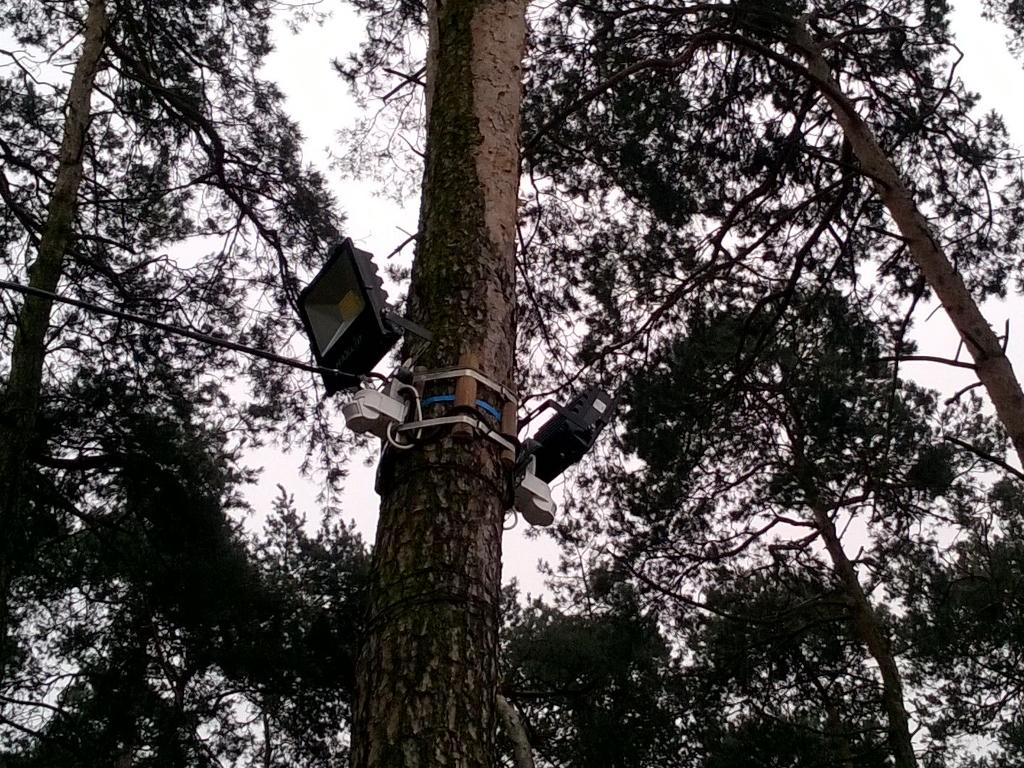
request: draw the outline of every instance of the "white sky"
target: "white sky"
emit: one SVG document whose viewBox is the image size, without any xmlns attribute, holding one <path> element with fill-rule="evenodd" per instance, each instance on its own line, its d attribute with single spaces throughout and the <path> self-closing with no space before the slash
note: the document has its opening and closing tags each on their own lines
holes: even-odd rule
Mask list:
<svg viewBox="0 0 1024 768">
<path fill-rule="evenodd" d="M 416 229 L 416 199 L 401 207 L 377 192 L 372 184 L 346 178 L 329 169 L 329 157 L 340 151 L 336 137 L 337 130 L 353 125 L 359 114 L 345 86 L 333 70 L 331 60 L 355 51 L 363 34 L 363 24 L 349 8 L 340 6 L 322 27 L 306 26 L 296 36 L 280 27 L 276 50 L 267 63 L 266 75 L 276 80 L 286 95 L 288 110 L 307 136 L 306 160 L 324 169 L 347 214 L 346 233 L 361 247 L 383 258 Z M 1017 143 L 1024 146 L 1024 106 L 1019 95 L 1024 81 L 1024 68 L 1008 54 L 1001 26 L 981 20 L 979 0 L 957 0 L 952 23 L 964 56 L 958 72 L 970 88 L 983 94 L 982 108 L 1000 111 Z M 250 465 L 266 467 L 261 481 L 249 496 L 260 518 L 268 510 L 278 482 L 286 486 L 312 521 L 317 520 L 317 488 L 298 473 L 299 457 L 264 448 L 250 457 Z M 504 578 L 517 577 L 526 592 L 542 593 L 544 581 L 535 568 L 539 559 L 557 560 L 558 550 L 548 537 L 524 537 L 525 524 L 520 522 L 516 530 L 505 533 Z M 364 456 L 354 456 L 342 501 L 344 518 L 353 520 L 368 542 L 373 542 L 379 500 L 372 490 L 374 469 L 364 467 Z M 952 356 L 956 349 L 956 337 L 943 312 L 937 312 L 926 322 L 927 310 L 919 312 L 915 334 L 923 354 Z M 986 317 L 1000 333 L 1005 319 L 1011 318 L 1010 359 L 1018 372 L 1024 373 L 1024 303 L 1017 301 L 985 305 Z M 949 393 L 973 381 L 969 372 L 947 367 L 915 363 L 909 371 L 922 383 Z"/>
</svg>

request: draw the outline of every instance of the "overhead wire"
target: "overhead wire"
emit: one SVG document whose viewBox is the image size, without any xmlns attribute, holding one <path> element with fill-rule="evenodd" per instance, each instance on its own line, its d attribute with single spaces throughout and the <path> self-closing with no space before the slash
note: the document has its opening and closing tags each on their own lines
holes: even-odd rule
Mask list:
<svg viewBox="0 0 1024 768">
<path fill-rule="evenodd" d="M 388 377 L 375 372 L 359 376 L 335 369 L 307 363 L 217 336 L 199 332 L 149 317 L 77 299 L 12 281 L 0 280 L 0 288 L 29 296 L 33 296 L 76 307 L 96 314 L 134 323 L 202 343 L 240 353 L 307 372 L 348 377 L 362 381 L 370 377 L 387 381 Z M 514 507 L 514 492 L 510 484 L 505 490 L 512 520 L 509 526 L 507 516 L 503 528 L 508 531 L 517 526 L 519 516 Z M 387 442 L 396 448 L 404 450 L 415 447 L 419 442 L 401 443 L 393 431 L 394 424 L 389 424 L 386 435 Z M 422 401 L 415 387 L 404 385 L 398 391 L 408 391 L 413 395 L 417 420 L 423 420 Z M 509 437 L 492 428 L 476 413 L 477 428 L 484 432 Z M 416 437 L 420 437 L 422 430 L 418 430 Z"/>
<path fill-rule="evenodd" d="M 11 281 L 0 280 L 0 288 L 72 306 L 101 315 L 127 321 L 206 344 L 229 350 L 308 372 L 335 376 L 339 375 L 362 381 L 371 377 L 387 382 L 390 377 L 374 372 L 359 376 L 335 369 L 307 363 L 228 339 L 203 333 L 141 315 L 100 305 Z M 404 443 L 399 440 L 393 424 L 389 424 L 385 440 L 396 449 L 407 450 L 421 443 L 422 430 L 418 430 L 412 442 Z M 482 436 L 497 435 L 514 443 L 520 443 L 514 436 L 506 435 L 495 429 L 472 408 L 471 413 L 475 418 L 476 428 Z M 397 392 L 407 392 L 412 395 L 417 421 L 423 421 L 423 402 L 416 387 L 408 385 L 399 386 Z M 518 518 L 514 510 L 514 492 L 510 476 L 509 485 L 504 491 L 514 516 L 508 530 L 516 526 Z M 546 406 L 546 401 L 538 410 Z"/>
<path fill-rule="evenodd" d="M 362 375 L 351 374 L 340 370 L 308 363 L 217 336 L 203 333 L 133 313 L 124 311 L 69 297 L 12 281 L 0 280 L 0 288 L 73 306 L 101 315 L 107 316 L 163 331 L 168 334 L 184 337 L 203 343 L 222 348 L 308 372 L 336 376 L 340 375 L 361 381 L 368 377 L 387 379 L 383 375 L 373 372 Z"/>
</svg>

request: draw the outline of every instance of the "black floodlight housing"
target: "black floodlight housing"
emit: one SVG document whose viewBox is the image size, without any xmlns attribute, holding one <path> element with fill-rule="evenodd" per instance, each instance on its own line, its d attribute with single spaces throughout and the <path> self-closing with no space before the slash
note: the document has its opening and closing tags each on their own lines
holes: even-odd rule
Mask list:
<svg viewBox="0 0 1024 768">
<path fill-rule="evenodd" d="M 542 426 L 530 442 L 530 447 L 519 461 L 528 462 L 530 457 L 536 457 L 535 475 L 548 484 L 564 472 L 568 467 L 580 461 L 596 441 L 599 434 L 612 418 L 615 405 L 614 399 L 602 390 L 595 387 L 588 389 L 577 396 L 564 408 L 558 406 L 558 413 Z"/>
<path fill-rule="evenodd" d="M 359 383 L 359 377 L 369 373 L 402 336 L 387 303 L 387 296 L 370 253 L 353 247 L 351 239 L 347 238 L 331 247 L 325 265 L 298 297 L 300 313 L 318 365 L 345 373 L 322 375 L 328 393 L 355 388 Z"/>
</svg>

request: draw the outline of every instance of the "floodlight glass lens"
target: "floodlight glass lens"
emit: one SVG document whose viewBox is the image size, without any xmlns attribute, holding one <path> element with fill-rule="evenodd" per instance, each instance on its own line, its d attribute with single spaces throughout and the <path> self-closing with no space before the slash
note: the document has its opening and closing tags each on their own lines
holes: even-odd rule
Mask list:
<svg viewBox="0 0 1024 768">
<path fill-rule="evenodd" d="M 360 315 L 366 307 L 365 301 L 359 290 L 359 285 L 352 265 L 343 260 L 338 260 L 331 269 L 320 276 L 306 298 L 306 310 L 320 354 L 325 356 L 330 349 Z"/>
<path fill-rule="evenodd" d="M 345 324 L 349 323 L 357 317 L 362 311 L 365 306 L 363 298 L 355 291 L 349 291 L 338 303 L 338 308 L 342 319 Z"/>
</svg>

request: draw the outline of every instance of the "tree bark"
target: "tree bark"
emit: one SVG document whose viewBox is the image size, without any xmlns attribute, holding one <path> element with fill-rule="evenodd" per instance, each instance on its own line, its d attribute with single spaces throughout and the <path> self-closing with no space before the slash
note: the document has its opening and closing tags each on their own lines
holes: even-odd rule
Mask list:
<svg viewBox="0 0 1024 768">
<path fill-rule="evenodd" d="M 878 193 L 904 238 L 911 256 L 918 266 L 927 284 L 935 293 L 974 360 L 977 376 L 984 386 L 1021 462 L 1024 463 L 1024 393 L 998 338 L 982 314 L 897 170 L 879 143 L 869 125 L 860 117 L 854 104 L 842 93 L 819 46 L 803 22 L 792 27 L 791 43 L 807 63 L 808 71 L 825 87 L 821 89 L 864 171 L 873 179 Z"/>
<path fill-rule="evenodd" d="M 449 437 L 405 452 L 382 464 L 382 499 L 371 579 L 370 612 L 358 669 L 351 763 L 358 768 L 387 766 L 492 767 L 495 740 L 501 537 L 508 475 L 497 446 L 484 439 L 461 441 Z M 525 43 L 525 0 L 448 0 L 428 3 L 427 146 L 418 240 L 409 300 L 412 318 L 433 331 L 434 340 L 417 362 L 431 369 L 473 360 L 479 371 L 511 388 L 515 337 L 514 259 L 521 96 L 521 60 Z"/>
<path fill-rule="evenodd" d="M 504 696 L 498 694 L 496 701 L 498 714 L 504 730 L 513 745 L 513 761 L 516 768 L 535 768 L 532 751 L 527 734 L 518 711 Z"/>
<path fill-rule="evenodd" d="M 912 742 L 908 715 L 905 708 L 901 676 L 888 640 L 875 612 L 863 589 L 855 568 L 845 553 L 833 522 L 821 504 L 813 503 L 812 512 L 815 523 L 832 561 L 834 572 L 843 586 L 852 611 L 856 632 L 878 666 L 883 686 L 883 704 L 888 720 L 888 739 L 894 758 L 896 768 L 916 768 L 917 764 Z"/>
<path fill-rule="evenodd" d="M 18 317 L 11 357 L 11 366 L 0 414 L 0 529 L 3 533 L 0 542 L 0 683 L 4 677 L 8 655 L 9 593 L 16 572 L 15 561 L 22 545 L 19 527 L 25 510 L 23 493 L 27 460 L 27 449 L 37 421 L 47 334 L 52 306 L 52 300 L 31 296 L 26 298 Z M 72 76 L 65 107 L 64 131 L 58 157 L 58 166 L 37 251 L 37 257 L 29 272 L 29 285 L 50 292 L 55 291 L 63 271 L 65 256 L 72 234 L 79 189 L 83 175 L 83 156 L 91 114 L 91 95 L 103 53 L 109 24 L 104 0 L 90 0 L 84 28 L 84 43 Z"/>
</svg>

